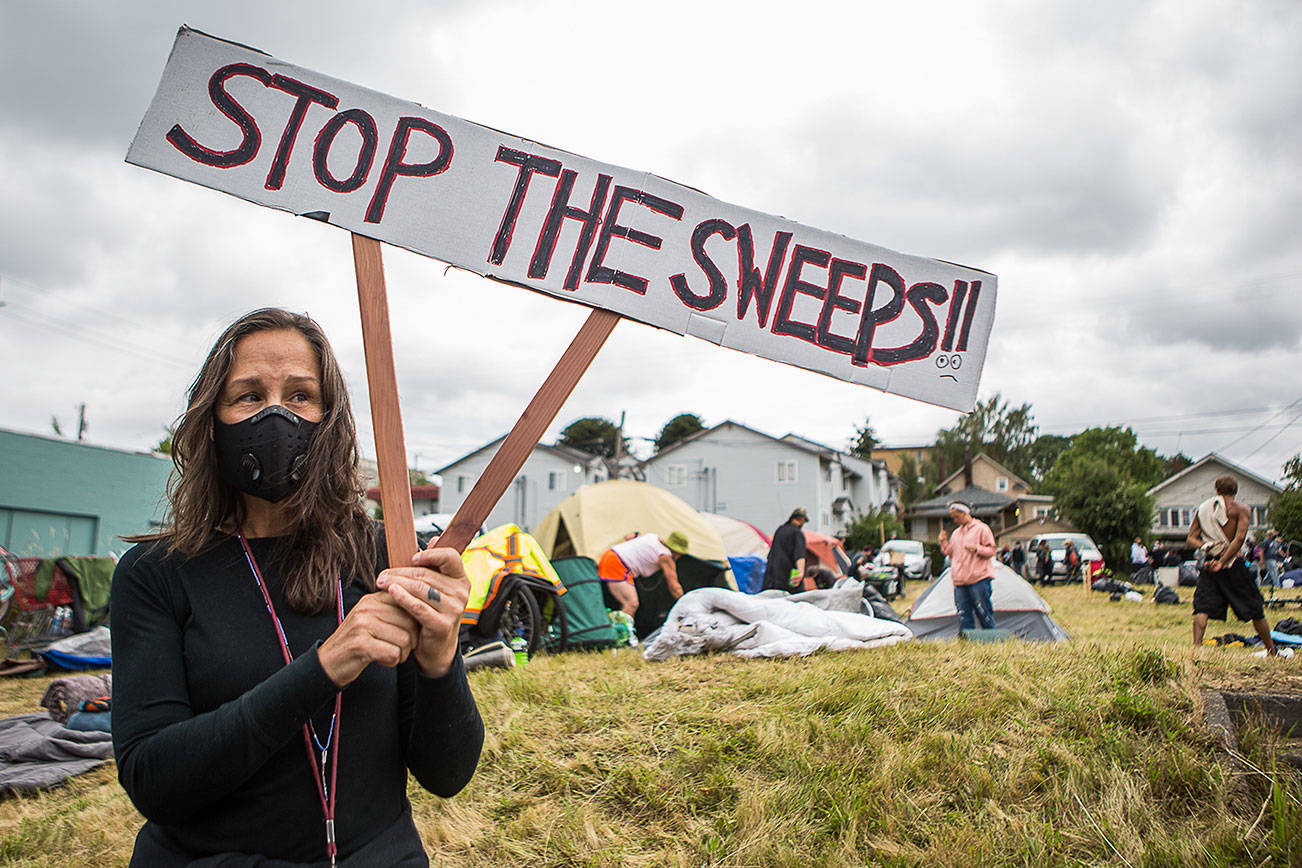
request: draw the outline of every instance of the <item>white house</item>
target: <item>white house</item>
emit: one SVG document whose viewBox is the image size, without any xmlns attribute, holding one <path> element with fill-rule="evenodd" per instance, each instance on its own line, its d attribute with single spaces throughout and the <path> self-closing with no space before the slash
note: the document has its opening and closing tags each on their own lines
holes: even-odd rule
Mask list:
<svg viewBox="0 0 1302 868">
<path fill-rule="evenodd" d="M 1213 484 L 1216 478 L 1225 474 L 1233 476 L 1239 485 L 1236 499 L 1249 507 L 1251 515 L 1249 532 L 1254 539 L 1261 540 L 1269 526 L 1268 506 L 1271 498 L 1282 490 L 1279 486 L 1228 461 L 1215 453 L 1210 453 L 1202 459 L 1159 483 L 1147 492 L 1155 501 L 1153 535 L 1164 542 L 1183 544 L 1189 530 L 1194 512 L 1200 503 L 1214 495 Z"/>
<path fill-rule="evenodd" d="M 510 521 L 529 531 L 536 527 L 543 517 L 562 500 L 583 485 L 603 481 L 608 477 L 607 465 L 602 457 L 566 447 L 539 443 L 534 448 L 513 482 L 495 506 L 484 524 L 489 529 Z M 439 495 L 439 509 L 445 513 L 456 513 L 504 440 L 504 435 L 436 471 L 442 480 Z"/>
<path fill-rule="evenodd" d="M 652 456 L 642 464 L 645 480 L 678 496 L 699 511 L 725 514 L 752 524 L 770 533 L 786 520 L 793 509 L 801 505 L 810 513 L 809 529 L 830 534 L 839 533 L 868 509 L 895 508 L 898 482 L 881 461 L 867 461 L 791 433 L 780 439 L 729 420 L 700 432 Z"/>
</svg>

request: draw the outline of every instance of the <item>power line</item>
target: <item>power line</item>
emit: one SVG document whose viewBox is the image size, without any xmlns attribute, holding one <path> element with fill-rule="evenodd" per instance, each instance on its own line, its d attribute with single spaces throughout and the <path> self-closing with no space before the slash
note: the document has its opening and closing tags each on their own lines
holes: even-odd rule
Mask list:
<svg viewBox="0 0 1302 868">
<path fill-rule="evenodd" d="M 1229 443 L 1224 445 L 1219 451 L 1224 452 L 1248 437 L 1257 430 L 1259 430 L 1275 420 L 1302 401 L 1302 396 L 1300 396 L 1269 419 L 1263 422 L 1258 426 L 1252 430 L 1242 435 Z M 1297 417 L 1296 415 L 1293 420 L 1296 421 Z"/>
<path fill-rule="evenodd" d="M 1222 416 L 1249 415 L 1271 411 L 1271 406 L 1226 410 L 1214 410 L 1146 417 L 1133 417 L 1124 422 L 1116 422 L 1117 426 L 1129 426 L 1149 422 L 1178 421 L 1185 419 Z M 1061 423 L 1045 427 L 1049 429 L 1068 429 L 1078 425 L 1097 425 L 1096 420 L 1081 420 L 1073 422 Z"/>
<path fill-rule="evenodd" d="M 1280 436 L 1288 427 L 1297 422 L 1299 418 L 1302 418 L 1302 410 L 1300 410 L 1289 423 L 1253 450 L 1246 455 L 1242 456 L 1241 460 L 1245 460 L 1251 457 L 1264 448 Z"/>
<path fill-rule="evenodd" d="M 79 321 L 75 326 L 40 311 L 36 307 L 12 301 L 6 306 L 9 314 L 25 313 L 17 317 L 29 323 L 52 329 L 79 340 L 90 340 L 112 349 L 183 368 L 191 368 L 191 362 L 142 349 L 136 344 L 120 342 L 111 337 L 96 331 L 112 321 L 152 335 L 159 333 L 156 325 L 149 325 L 116 312 L 97 308 L 80 301 L 72 302 L 45 288 L 7 274 L 0 274 L 5 286 L 14 288 L 47 302 L 52 302 L 72 311 Z M 124 329 L 112 328 L 112 334 L 120 334 Z M 91 325 L 86 322 L 89 313 Z"/>
<path fill-rule="evenodd" d="M 24 308 L 11 302 L 6 307 L 4 318 L 12 318 L 36 327 L 53 331 L 78 341 L 89 341 L 119 352 L 127 353 L 152 361 L 159 362 L 185 369 L 192 367 L 189 363 L 173 358 L 150 352 L 137 345 L 119 342 L 107 337 L 99 335 L 80 326 L 73 326 L 42 314 Z"/>
</svg>

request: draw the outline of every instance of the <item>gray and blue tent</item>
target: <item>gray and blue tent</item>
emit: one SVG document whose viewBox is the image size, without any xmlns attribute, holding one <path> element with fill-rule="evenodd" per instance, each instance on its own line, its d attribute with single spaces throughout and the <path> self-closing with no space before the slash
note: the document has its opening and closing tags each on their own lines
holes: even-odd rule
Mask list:
<svg viewBox="0 0 1302 868">
<path fill-rule="evenodd" d="M 1007 630 L 1022 639 L 1042 641 L 1065 641 L 1071 637 L 1051 618 L 1049 606 L 1033 587 L 1004 564 L 996 562 L 992 586 L 992 606 L 994 610 L 996 628 Z M 950 574 L 948 568 L 928 586 L 916 600 L 905 623 L 918 640 L 939 640 L 955 638 L 959 635 L 959 625 Z"/>
</svg>

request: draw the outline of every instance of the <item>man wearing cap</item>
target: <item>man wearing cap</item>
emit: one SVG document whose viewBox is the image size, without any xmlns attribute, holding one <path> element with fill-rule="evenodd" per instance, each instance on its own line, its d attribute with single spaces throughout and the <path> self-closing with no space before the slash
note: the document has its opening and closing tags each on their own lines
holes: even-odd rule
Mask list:
<svg viewBox="0 0 1302 868">
<path fill-rule="evenodd" d="M 598 574 L 603 583 L 602 587 L 612 599 L 606 604 L 612 609 L 611 602 L 632 617 L 638 608 L 638 599 L 634 578 L 651 576 L 658 571 L 663 572 L 671 595 L 677 600 L 684 593 L 676 573 L 676 560 L 688 551 L 688 539 L 680 531 L 673 531 L 663 539 L 655 534 L 644 533 L 616 544 L 602 553 L 598 561 Z"/>
<path fill-rule="evenodd" d="M 1284 559 L 1285 549 L 1278 537 L 1277 531 L 1272 528 L 1267 531 L 1265 544 L 1262 549 L 1263 553 L 1262 557 L 1266 568 L 1267 579 L 1272 587 L 1279 587 L 1281 568 Z"/>
<path fill-rule="evenodd" d="M 951 558 L 950 573 L 961 630 L 974 629 L 979 621 L 983 629 L 993 629 L 995 625 L 991 600 L 994 570 L 993 563 L 996 547 L 992 532 L 986 524 L 972 516 L 970 507 L 962 501 L 954 501 L 949 504 L 949 513 L 956 526 L 951 538 L 942 528 L 939 535 L 940 549 Z"/>
<path fill-rule="evenodd" d="M 763 584 L 763 590 L 776 589 L 792 594 L 803 590 L 806 553 L 805 538 L 802 528 L 809 518 L 804 507 L 797 507 L 791 514 L 788 520 L 775 531 L 768 556 Z"/>
</svg>

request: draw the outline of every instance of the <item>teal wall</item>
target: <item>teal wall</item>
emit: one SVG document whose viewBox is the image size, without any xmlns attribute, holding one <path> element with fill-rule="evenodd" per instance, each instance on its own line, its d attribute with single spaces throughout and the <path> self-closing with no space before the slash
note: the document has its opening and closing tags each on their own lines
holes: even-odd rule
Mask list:
<svg viewBox="0 0 1302 868">
<path fill-rule="evenodd" d="M 146 453 L 137 453 L 0 429 L 0 545 L 20 556 L 99 555 L 124 552 L 128 546 L 119 537 L 155 529 L 166 513 L 165 489 L 172 466 L 170 458 Z"/>
</svg>

